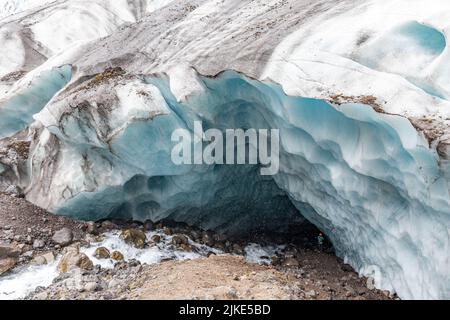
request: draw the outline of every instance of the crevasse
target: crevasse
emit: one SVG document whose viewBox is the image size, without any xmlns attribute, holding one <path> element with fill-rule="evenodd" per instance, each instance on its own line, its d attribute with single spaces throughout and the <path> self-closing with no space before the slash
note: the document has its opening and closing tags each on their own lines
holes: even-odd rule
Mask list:
<svg viewBox="0 0 450 320">
<path fill-rule="evenodd" d="M 143 220 L 169 218 L 228 232 L 244 232 L 260 224 L 270 228 L 281 228 L 287 220 L 305 217 L 325 232 L 334 244 L 338 254 L 363 274 L 374 277 L 379 288 L 396 291 L 402 298 L 450 298 L 449 260 L 450 200 L 448 182 L 439 166 L 439 159 L 406 118 L 375 113 L 371 107 L 360 104 L 331 105 L 320 100 L 286 96 L 278 85 L 249 79 L 230 70 L 214 78 L 200 78 L 204 91 L 191 96 L 184 102 L 178 102 L 170 90 L 169 79 L 150 77 L 126 88 L 128 98 L 134 95 L 148 102 L 138 108 L 136 100 L 121 99 L 106 113 L 97 102 L 63 112 L 59 119 L 48 119 L 48 110 L 44 109 L 37 117 L 46 127 L 32 158 L 33 175 L 28 193 L 29 200 L 63 214 L 88 219 L 116 216 Z M 273 177 L 260 177 L 256 166 L 176 166 L 171 161 L 171 135 L 174 129 L 185 128 L 192 130 L 195 120 L 203 121 L 205 129 L 252 128 L 276 128 L 280 130 L 280 173 Z M 56 141 L 60 149 L 57 168 L 45 165 L 46 149 Z M 52 177 L 44 189 L 39 181 L 50 168 Z"/>
</svg>

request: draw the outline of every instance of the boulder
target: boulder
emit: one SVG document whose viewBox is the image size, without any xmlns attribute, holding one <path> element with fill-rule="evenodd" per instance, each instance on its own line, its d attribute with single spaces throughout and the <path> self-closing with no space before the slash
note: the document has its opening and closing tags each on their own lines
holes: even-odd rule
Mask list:
<svg viewBox="0 0 450 320">
<path fill-rule="evenodd" d="M 210 233 L 205 232 L 202 238 L 202 243 L 208 246 L 213 247 L 215 243 L 213 235 L 209 234 Z"/>
<path fill-rule="evenodd" d="M 64 228 L 60 230 L 55 232 L 52 238 L 52 241 L 56 244 L 60 245 L 61 246 L 66 246 L 71 244 L 73 240 L 73 235 L 72 231 L 68 228 Z"/>
<path fill-rule="evenodd" d="M 18 258 L 21 252 L 20 248 L 17 247 L 13 245 L 7 244 L 0 244 L 0 259 L 9 258 Z"/>
<path fill-rule="evenodd" d="M 69 252 L 64 255 L 60 262 L 58 266 L 58 271 L 61 273 L 68 273 L 76 269 L 86 270 L 88 271 L 93 270 L 94 266 L 92 262 L 89 257 L 82 253 L 78 252 L 74 250 L 70 250 Z"/>
<path fill-rule="evenodd" d="M 98 231 L 97 224 L 94 222 L 88 222 L 87 224 L 86 231 L 88 234 L 93 235 L 97 235 Z"/>
<path fill-rule="evenodd" d="M 97 248 L 94 254 L 94 257 L 98 259 L 109 259 L 111 257 L 111 253 L 110 252 L 107 248 L 103 247 L 98 247 L 100 248 Z"/>
<path fill-rule="evenodd" d="M 153 243 L 157 243 L 156 244 L 161 242 L 162 238 L 161 240 L 161 236 L 157 235 L 153 235 L 151 239 Z"/>
<path fill-rule="evenodd" d="M 136 229 L 128 229 L 123 231 L 120 237 L 128 244 L 134 246 L 135 248 L 142 249 L 145 247 L 146 241 L 147 239 L 145 234 L 143 231 Z"/>
<path fill-rule="evenodd" d="M 32 260 L 32 264 L 38 266 L 46 265 L 47 263 L 47 259 L 46 261 L 45 257 L 42 256 L 38 256 L 36 257 Z"/>
<path fill-rule="evenodd" d="M 49 252 L 47 253 L 42 255 L 43 258 L 45 258 L 47 264 L 49 264 L 55 262 L 55 254 L 53 252 Z"/>
<path fill-rule="evenodd" d="M 111 255 L 111 258 L 116 261 L 121 262 L 119 261 L 124 261 L 124 257 L 122 253 L 118 251 L 114 251 Z"/>
<path fill-rule="evenodd" d="M 41 249 L 45 247 L 45 241 L 41 239 L 35 239 L 33 242 L 33 248 L 36 249 Z"/>
</svg>

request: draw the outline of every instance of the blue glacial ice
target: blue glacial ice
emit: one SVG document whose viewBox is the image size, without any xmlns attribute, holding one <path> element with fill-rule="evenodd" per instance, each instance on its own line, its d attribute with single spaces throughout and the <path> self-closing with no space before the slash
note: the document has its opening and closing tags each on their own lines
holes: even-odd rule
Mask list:
<svg viewBox="0 0 450 320">
<path fill-rule="evenodd" d="M 409 21 L 393 28 L 389 30 L 380 36 L 367 42 L 359 48 L 355 56 L 355 60 L 364 65 L 372 69 L 400 75 L 429 94 L 437 97 L 443 99 L 447 98 L 444 90 L 434 83 L 432 73 L 433 64 L 437 62 L 438 58 L 442 56 L 446 49 L 447 44 L 445 36 L 442 32 L 430 26 L 414 21 Z"/>
<path fill-rule="evenodd" d="M 42 132 L 31 161 L 32 174 L 30 186 L 27 191 L 30 200 L 59 213 L 87 219 L 110 217 L 159 220 L 167 217 L 213 229 L 237 233 L 261 226 L 276 229 L 282 228 L 287 221 L 306 218 L 325 232 L 334 244 L 338 254 L 363 274 L 374 278 L 379 288 L 396 291 L 402 298 L 450 298 L 449 258 L 450 254 L 450 200 L 448 182 L 439 165 L 439 157 L 405 118 L 377 113 L 369 106 L 360 104 L 331 105 L 321 100 L 287 96 L 278 85 L 249 79 L 235 72 L 227 71 L 214 78 L 201 77 L 203 92 L 190 96 L 185 102 L 179 102 L 171 92 L 168 78 L 150 77 L 139 80 L 136 97 L 150 99 L 161 112 L 139 112 L 122 122 L 125 112 L 129 115 L 135 106 L 116 102 L 106 111 L 98 101 L 92 101 L 81 108 L 69 108 L 51 123 L 46 123 L 46 109 L 38 117 L 48 128 Z M 171 162 L 171 134 L 175 129 L 184 128 L 191 130 L 196 119 L 203 121 L 204 129 L 253 128 L 276 128 L 280 130 L 280 172 L 274 177 L 261 177 L 257 166 L 237 166 L 215 165 L 177 166 Z M 59 147 L 58 156 L 49 162 L 48 149 Z M 127 87 L 128 96 L 133 95 L 133 87 Z M 115 96 L 114 89 L 108 89 L 110 95 Z"/>
<path fill-rule="evenodd" d="M 44 107 L 53 97 L 61 89 L 70 81 L 72 72 L 71 66 L 66 65 L 61 67 L 46 71 L 44 71 L 32 80 L 30 84 L 13 93 L 2 101 L 0 101 L 0 139 L 10 136 L 24 129 L 33 122 L 33 115 L 41 111 Z"/>
</svg>

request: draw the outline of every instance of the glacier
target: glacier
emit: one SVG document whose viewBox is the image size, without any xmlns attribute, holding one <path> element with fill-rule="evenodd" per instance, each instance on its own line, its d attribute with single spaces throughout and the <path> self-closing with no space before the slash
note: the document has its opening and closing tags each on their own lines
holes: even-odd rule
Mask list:
<svg viewBox="0 0 450 320">
<path fill-rule="evenodd" d="M 74 33 L 72 28 L 59 28 L 57 37 L 48 37 L 55 21 L 62 24 L 72 8 L 79 8 L 79 1 L 59 1 L 47 4 L 44 11 L 15 14 L 0 21 L 0 36 L 8 34 L 8 50 L 16 49 L 17 55 L 0 55 L 0 172 L 0 185 L 15 184 L 22 188 L 28 200 L 55 213 L 86 219 L 117 217 L 140 220 L 169 218 L 233 234 L 242 234 L 258 228 L 281 230 L 289 224 L 307 219 L 326 233 L 340 255 L 361 274 L 374 278 L 378 288 L 396 292 L 403 299 L 450 299 L 450 92 L 448 35 L 450 30 L 450 2 L 437 0 L 425 5 L 422 1 L 325 1 L 189 0 L 147 2 L 146 10 L 130 10 L 140 7 L 141 1 L 116 2 L 114 19 L 106 12 L 98 32 Z M 194 121 L 202 121 L 206 129 L 280 129 L 280 173 L 273 177 L 259 176 L 259 166 L 177 166 L 171 162 L 171 132 L 180 128 L 193 131 Z M 21 143 L 29 146 L 25 157 L 7 147 Z M 32 28 L 33 36 L 24 33 L 26 22 L 34 19 L 41 22 Z M 97 0 L 92 6 L 101 11 L 110 4 L 108 0 Z M 77 17 L 95 28 L 85 10 Z"/>
</svg>

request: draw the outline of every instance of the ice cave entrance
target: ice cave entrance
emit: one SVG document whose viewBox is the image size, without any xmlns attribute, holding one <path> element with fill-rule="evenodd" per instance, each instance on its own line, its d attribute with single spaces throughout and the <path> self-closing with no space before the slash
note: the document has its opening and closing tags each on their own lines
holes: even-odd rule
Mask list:
<svg viewBox="0 0 450 320">
<path fill-rule="evenodd" d="M 102 146 L 92 139 L 93 130 L 78 130 L 78 128 L 97 128 L 96 117 L 80 117 L 79 112 L 65 113 L 60 130 L 50 128 L 62 147 L 55 179 L 50 182 L 52 192 L 30 194 L 36 204 L 45 199 L 50 210 L 83 219 L 97 220 L 112 218 L 159 221 L 169 219 L 223 232 L 241 234 L 262 228 L 276 231 L 306 219 L 328 235 L 338 254 L 363 274 L 373 276 L 381 289 L 392 289 L 406 297 L 442 296 L 448 286 L 442 280 L 448 271 L 445 254 L 448 248 L 449 187 L 439 165 L 439 157 L 406 118 L 376 113 L 371 106 L 356 103 L 336 105 L 321 100 L 287 96 L 279 85 L 250 79 L 231 70 L 212 78 L 200 77 L 202 92 L 180 102 L 172 94 L 168 77 L 149 77 L 139 83 L 151 92 L 147 95 L 164 105 L 164 112 L 147 120 L 129 121 Z M 176 165 L 171 161 L 172 133 L 181 128 L 193 131 L 195 121 L 201 121 L 206 129 L 280 129 L 280 170 L 276 176 L 261 176 L 257 165 L 228 166 L 224 165 Z M 87 112 L 96 106 L 86 104 L 81 112 Z"/>
<path fill-rule="evenodd" d="M 4 138 L 12 135 L 26 128 L 33 120 L 33 115 L 39 112 L 53 97 L 61 89 L 70 81 L 72 74 L 72 68 L 68 64 L 48 71 L 44 71 L 32 80 L 29 86 L 25 86 L 25 89 L 17 89 L 20 91 L 11 93 L 13 96 L 4 102 L 0 102 L 0 138 Z"/>
</svg>

